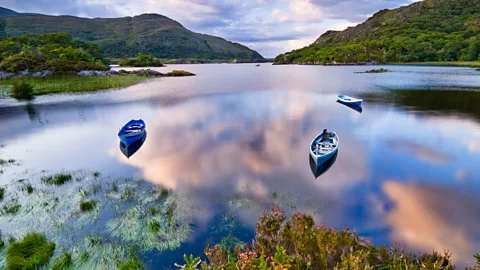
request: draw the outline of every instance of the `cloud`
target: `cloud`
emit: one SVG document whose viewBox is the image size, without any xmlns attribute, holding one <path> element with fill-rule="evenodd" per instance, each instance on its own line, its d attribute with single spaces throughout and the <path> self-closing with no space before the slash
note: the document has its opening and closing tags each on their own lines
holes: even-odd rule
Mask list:
<svg viewBox="0 0 480 270">
<path fill-rule="evenodd" d="M 191 30 L 207 34 L 220 36 L 232 41 L 246 43 L 267 57 L 273 57 L 279 54 L 299 47 L 292 47 L 292 41 L 302 41 L 302 46 L 310 44 L 323 33 L 328 30 L 341 30 L 355 23 L 359 23 L 380 9 L 397 7 L 411 2 L 411 0 L 256 0 L 249 1 L 237 0 L 164 0 L 160 1 L 144 0 L 133 1 L 121 0 L 91 0 L 87 1 L 71 0 L 4 0 L 1 5 L 21 12 L 31 12 L 58 15 L 71 15 L 89 17 L 107 17 L 132 16 L 144 13 L 159 13 L 178 21 Z M 300 31 L 307 28 L 309 31 Z"/>
<path fill-rule="evenodd" d="M 389 199 L 393 201 L 395 207 L 386 213 L 386 221 L 391 227 L 391 237 L 393 242 L 408 243 L 407 249 L 424 252 L 449 250 L 452 254 L 452 258 L 457 266 L 465 264 L 473 259 L 472 255 L 480 249 L 480 235 L 478 229 L 480 225 L 480 205 L 478 200 L 456 190 L 429 185 L 413 184 L 407 184 L 394 181 L 386 181 L 382 186 Z"/>
</svg>

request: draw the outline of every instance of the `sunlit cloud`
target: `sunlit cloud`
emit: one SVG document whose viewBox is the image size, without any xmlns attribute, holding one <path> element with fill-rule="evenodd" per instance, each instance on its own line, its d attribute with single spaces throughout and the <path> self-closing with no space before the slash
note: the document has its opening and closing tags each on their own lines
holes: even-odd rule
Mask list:
<svg viewBox="0 0 480 270">
<path fill-rule="evenodd" d="M 478 200 L 468 195 L 450 188 L 445 188 L 429 185 L 409 184 L 392 181 L 386 181 L 383 185 L 383 190 L 394 204 L 394 208 L 386 212 L 386 220 L 392 229 L 391 236 L 392 241 L 406 244 L 406 249 L 424 252 L 434 250 L 441 252 L 446 249 L 452 252 L 452 258 L 456 264 L 464 265 L 473 259 L 472 255 L 480 249 L 479 233 L 478 229 L 480 225 L 480 204 Z"/>
</svg>

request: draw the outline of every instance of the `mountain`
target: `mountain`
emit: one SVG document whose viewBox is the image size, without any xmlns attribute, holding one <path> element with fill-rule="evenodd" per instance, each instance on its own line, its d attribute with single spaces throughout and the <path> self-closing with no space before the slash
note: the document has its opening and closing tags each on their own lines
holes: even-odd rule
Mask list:
<svg viewBox="0 0 480 270">
<path fill-rule="evenodd" d="M 480 0 L 425 0 L 392 10 L 381 10 L 364 22 L 354 27 L 350 27 L 343 31 L 328 31 L 319 37 L 314 43 L 309 46 L 277 56 L 275 60 L 276 64 L 343 64 L 376 62 L 380 63 L 401 62 L 432 61 L 455 61 L 459 60 L 470 61 L 479 60 L 480 46 Z"/>
<path fill-rule="evenodd" d="M 96 18 L 92 19 L 69 16 L 53 16 L 38 14 L 17 13 L 11 10 L 0 8 L 0 38 L 19 36 L 30 33 L 39 34 L 62 32 L 71 34 L 74 38 L 98 44 L 104 51 L 107 57 L 133 57 L 139 53 L 150 54 L 160 58 L 179 59 L 191 58 L 204 59 L 224 59 L 265 60 L 260 54 L 238 43 L 230 42 L 224 39 L 214 36 L 196 33 L 189 30 L 176 21 L 164 16 L 156 14 L 144 14 L 133 17 L 111 18 Z"/>
<path fill-rule="evenodd" d="M 12 10 L 1 7 L 0 8 L 0 16 L 18 16 L 16 15 L 20 14 Z"/>
</svg>

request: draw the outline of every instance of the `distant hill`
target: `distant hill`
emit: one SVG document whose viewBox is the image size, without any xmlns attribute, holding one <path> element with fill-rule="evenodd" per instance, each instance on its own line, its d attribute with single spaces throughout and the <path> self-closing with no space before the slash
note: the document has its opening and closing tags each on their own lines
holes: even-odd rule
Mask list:
<svg viewBox="0 0 480 270">
<path fill-rule="evenodd" d="M 1 7 L 0 8 L 0 16 L 15 16 L 20 14 L 12 10 Z"/>
<path fill-rule="evenodd" d="M 159 58 L 182 59 L 188 58 L 207 59 L 238 59 L 265 60 L 259 53 L 238 43 L 234 43 L 218 37 L 192 32 L 176 21 L 164 16 L 156 14 L 144 14 L 133 17 L 111 18 L 96 18 L 92 19 L 69 16 L 53 16 L 38 14 L 17 13 L 8 9 L 0 8 L 0 38 L 4 39 L 13 36 L 19 36 L 29 33 L 40 34 L 62 32 L 71 34 L 74 38 L 95 43 L 102 47 L 107 57 L 135 57 L 138 53 L 151 54 Z"/>
<path fill-rule="evenodd" d="M 480 0 L 425 0 L 392 10 L 383 10 L 376 13 L 366 21 L 354 27 L 350 27 L 343 31 L 329 31 L 323 34 L 310 46 L 277 56 L 275 60 L 276 64 L 317 64 L 379 62 L 379 63 L 398 62 L 439 61 L 474 61 L 479 59 L 480 47 Z"/>
</svg>

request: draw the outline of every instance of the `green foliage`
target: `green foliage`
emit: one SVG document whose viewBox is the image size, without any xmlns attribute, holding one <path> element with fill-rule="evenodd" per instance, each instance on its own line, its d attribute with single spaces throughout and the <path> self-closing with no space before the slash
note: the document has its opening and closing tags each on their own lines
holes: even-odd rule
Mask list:
<svg viewBox="0 0 480 270">
<path fill-rule="evenodd" d="M 480 15 L 480 2 L 469 0 L 425 0 L 398 9 L 380 11 L 365 22 L 355 27 L 348 28 L 344 31 L 328 31 L 310 46 L 277 56 L 275 60 L 277 64 L 293 63 L 306 64 L 355 63 L 370 62 L 386 63 L 397 62 L 452 61 L 479 61 L 480 45 L 478 22 Z"/>
<path fill-rule="evenodd" d="M 41 181 L 49 185 L 57 185 L 57 186 L 65 184 L 67 182 L 72 180 L 72 175 L 67 173 L 68 174 L 58 174 L 51 176 L 44 177 L 40 180 L 43 180 Z"/>
<path fill-rule="evenodd" d="M 184 265 L 180 268 L 187 270 L 196 270 L 198 265 L 200 264 L 201 260 L 199 257 L 195 257 L 192 255 L 191 255 L 188 257 L 185 253 L 184 256 L 185 265 Z"/>
<path fill-rule="evenodd" d="M 50 259 L 53 254 L 55 248 L 55 244 L 51 242 L 48 242 L 45 236 L 37 233 L 30 233 L 24 236 L 22 241 L 9 244 L 6 252 L 7 258 L 6 270 L 21 269 L 38 269 L 48 263 Z"/>
<path fill-rule="evenodd" d="M 7 72 L 16 73 L 27 70 L 32 72 L 48 70 L 58 72 L 71 72 L 83 70 L 108 70 L 107 60 L 103 58 L 102 51 L 96 44 L 74 40 L 70 34 L 60 33 L 39 35 L 35 34 L 29 34 L 18 37 L 12 37 L 7 40 L 0 41 L 0 70 Z"/>
<path fill-rule="evenodd" d="M 119 269 L 122 270 L 141 270 L 145 268 L 143 263 L 140 260 L 132 258 L 128 260 L 120 265 Z"/>
<path fill-rule="evenodd" d="M 96 91 L 103 90 L 126 87 L 140 82 L 146 80 L 146 77 L 133 75 L 120 75 L 116 76 L 91 76 L 87 77 L 75 76 L 68 76 L 41 78 L 28 78 L 16 79 L 0 80 L 0 90 L 3 88 L 6 92 L 10 91 L 12 85 L 19 80 L 24 81 L 34 86 L 34 95 L 40 95 L 60 93 L 76 93 Z"/>
<path fill-rule="evenodd" d="M 93 200 L 89 200 L 91 201 L 85 201 L 80 203 L 80 210 L 83 212 L 89 212 L 93 210 L 97 203 L 97 201 Z"/>
<path fill-rule="evenodd" d="M 312 217 L 304 214 L 294 214 L 292 218 L 287 220 L 283 212 L 277 208 L 272 208 L 271 213 L 262 215 L 256 226 L 256 236 L 253 246 L 248 246 L 242 249 L 237 248 L 234 252 L 235 259 L 231 259 L 232 254 L 221 249 L 219 245 L 205 250 L 210 269 L 222 268 L 227 269 L 313 269 L 350 269 L 455 269 L 451 262 L 449 253 L 440 254 L 436 252 L 420 255 L 406 253 L 395 248 L 377 247 L 348 229 L 338 230 L 316 225 Z"/>
<path fill-rule="evenodd" d="M 0 188 L 0 202 L 3 201 L 5 193 L 5 188 Z"/>
<path fill-rule="evenodd" d="M 70 253 L 64 252 L 57 258 L 51 267 L 51 270 L 63 270 L 72 269 L 73 263 L 72 257 Z"/>
<path fill-rule="evenodd" d="M 124 59 L 119 62 L 120 66 L 145 67 L 160 67 L 164 66 L 160 59 L 154 57 L 154 56 L 147 54 L 138 53 L 137 57 L 135 58 Z"/>
<path fill-rule="evenodd" d="M 27 82 L 23 80 L 19 81 L 14 81 L 12 87 L 11 93 L 11 97 L 12 97 L 19 100 L 31 100 L 33 97 L 33 93 L 34 89 L 32 85 Z"/>
</svg>

